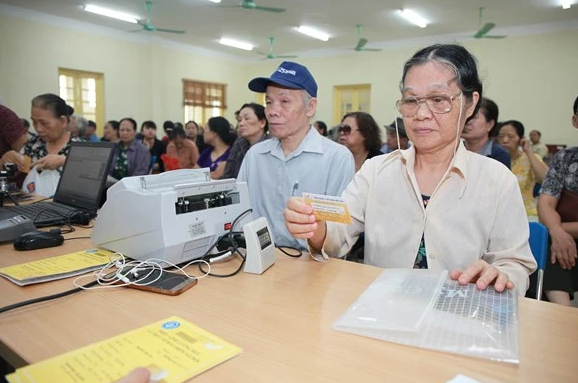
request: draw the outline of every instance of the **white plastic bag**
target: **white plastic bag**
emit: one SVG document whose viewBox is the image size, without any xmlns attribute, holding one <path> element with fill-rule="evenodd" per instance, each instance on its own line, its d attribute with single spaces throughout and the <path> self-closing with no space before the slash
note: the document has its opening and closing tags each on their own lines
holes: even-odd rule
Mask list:
<svg viewBox="0 0 578 383">
<path fill-rule="evenodd" d="M 44 170 L 40 172 L 37 171 L 36 167 L 33 167 L 26 177 L 23 183 L 22 190 L 28 193 L 34 193 L 42 196 L 51 197 L 54 195 L 60 179 L 60 173 L 56 170 Z"/>
</svg>

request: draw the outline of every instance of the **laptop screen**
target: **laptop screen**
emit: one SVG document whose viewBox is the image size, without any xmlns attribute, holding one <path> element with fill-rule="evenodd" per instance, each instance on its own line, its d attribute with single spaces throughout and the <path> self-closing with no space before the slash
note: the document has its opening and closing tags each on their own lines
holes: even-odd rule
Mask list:
<svg viewBox="0 0 578 383">
<path fill-rule="evenodd" d="M 70 151 L 65 162 L 63 171 L 57 188 L 53 200 L 57 202 L 96 212 L 99 205 L 114 152 L 115 144 L 106 142 L 72 142 Z"/>
</svg>

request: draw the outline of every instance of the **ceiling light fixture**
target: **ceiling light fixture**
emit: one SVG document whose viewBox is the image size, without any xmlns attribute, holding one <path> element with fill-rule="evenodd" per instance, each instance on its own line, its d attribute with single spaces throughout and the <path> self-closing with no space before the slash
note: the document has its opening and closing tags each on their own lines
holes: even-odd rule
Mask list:
<svg viewBox="0 0 578 383">
<path fill-rule="evenodd" d="M 563 1 L 562 6 L 563 9 L 570 9 L 571 7 L 571 1 Z"/>
<path fill-rule="evenodd" d="M 85 5 L 84 8 L 85 11 L 93 13 L 100 15 L 109 17 L 128 22 L 136 24 L 138 19 L 137 17 L 124 13 L 105 8 L 100 7 L 93 5 Z"/>
<path fill-rule="evenodd" d="M 328 41 L 329 39 L 329 35 L 323 32 L 317 30 L 313 28 L 305 26 L 299 26 L 297 29 L 299 32 L 315 38 L 324 41 Z"/>
<path fill-rule="evenodd" d="M 220 0 L 208 0 L 215 3 L 219 3 L 222 1 Z"/>
<path fill-rule="evenodd" d="M 400 12 L 401 16 L 405 18 L 405 19 L 418 26 L 421 28 L 426 28 L 427 24 L 426 20 L 421 16 L 415 12 L 411 10 L 407 9 L 401 9 Z"/>
<path fill-rule="evenodd" d="M 226 38 L 221 38 L 219 41 L 220 44 L 229 46 L 244 50 L 251 51 L 254 47 L 250 44 Z"/>
</svg>

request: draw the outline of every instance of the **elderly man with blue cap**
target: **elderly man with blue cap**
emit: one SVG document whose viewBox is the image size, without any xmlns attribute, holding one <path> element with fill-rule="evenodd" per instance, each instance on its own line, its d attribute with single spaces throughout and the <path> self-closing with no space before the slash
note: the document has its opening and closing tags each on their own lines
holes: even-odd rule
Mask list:
<svg viewBox="0 0 578 383">
<path fill-rule="evenodd" d="M 307 68 L 297 63 L 285 61 L 281 64 L 270 77 L 261 77 L 251 80 L 248 85 L 250 90 L 261 93 L 266 93 L 266 107 L 265 111 L 272 139 L 253 145 L 244 158 L 237 180 L 247 182 L 254 217 L 266 217 L 273 230 L 275 245 L 307 249 L 306 240 L 296 240 L 288 231 L 285 225 L 283 213 L 286 201 L 291 195 L 300 195 L 305 192 L 335 196 L 340 195 L 352 179 L 355 172 L 353 157 L 347 148 L 323 137 L 310 124 L 310 120 L 315 114 L 317 103 L 317 84 Z"/>
</svg>

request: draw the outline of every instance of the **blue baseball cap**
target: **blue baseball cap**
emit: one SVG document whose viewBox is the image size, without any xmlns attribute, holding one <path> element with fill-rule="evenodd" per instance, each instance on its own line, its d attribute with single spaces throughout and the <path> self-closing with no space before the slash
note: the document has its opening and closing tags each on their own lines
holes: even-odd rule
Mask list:
<svg viewBox="0 0 578 383">
<path fill-rule="evenodd" d="M 250 81 L 248 85 L 249 89 L 255 92 L 265 93 L 267 87 L 271 82 L 281 86 L 293 89 L 305 89 L 312 97 L 316 97 L 318 87 L 313 77 L 307 68 L 295 62 L 286 61 L 281 64 L 269 78 L 265 77 L 259 77 Z"/>
</svg>

